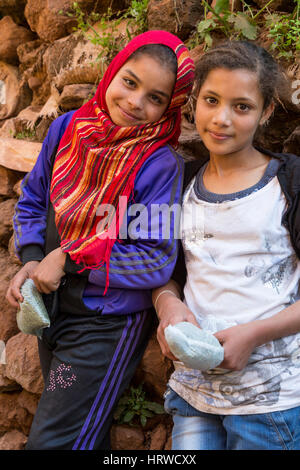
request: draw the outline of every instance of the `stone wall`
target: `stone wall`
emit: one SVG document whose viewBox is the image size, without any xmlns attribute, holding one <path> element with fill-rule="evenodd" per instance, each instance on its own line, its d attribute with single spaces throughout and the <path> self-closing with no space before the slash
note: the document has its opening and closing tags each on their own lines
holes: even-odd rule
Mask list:
<svg viewBox="0 0 300 470">
<path fill-rule="evenodd" d="M 14 206 L 20 194 L 20 183 L 24 176 L 33 167 L 50 124 L 59 115 L 71 109 L 78 108 L 92 95 L 106 65 L 96 60 L 101 50 L 72 29 L 76 23 L 68 15 L 72 0 L 0 0 L 0 29 L 1 35 L 0 56 L 0 258 L 2 269 L 0 275 L 0 449 L 24 449 L 38 401 L 43 389 L 43 383 L 39 364 L 36 338 L 19 332 L 15 321 L 16 311 L 5 301 L 5 294 L 10 280 L 20 268 L 20 264 L 13 251 L 13 236 L 12 221 Z M 165 29 L 178 35 L 185 41 L 203 14 L 201 2 L 194 0 L 150 0 L 148 10 L 148 29 Z M 259 143 L 272 150 L 299 153 L 300 131 L 300 107 L 291 101 L 292 89 L 282 91 L 283 107 L 277 110 L 272 118 L 269 126 L 261 131 L 257 138 Z M 158 415 L 149 419 L 145 428 L 113 424 L 111 433 L 113 449 L 171 449 L 171 418 L 165 415 Z M 161 403 L 166 384 L 173 367 L 171 361 L 161 356 L 154 330 L 148 346 L 133 380 L 134 385 L 143 383 L 149 399 Z M 186 106 L 183 111 L 182 132 L 179 150 L 187 160 L 204 150 L 193 123 L 191 106 Z M 79 0 L 80 7 L 89 13 L 96 3 L 98 12 L 105 12 L 110 4 L 115 11 L 127 7 L 130 2 L 125 0 L 95 2 L 91 0 Z M 286 66 L 292 84 L 300 79 L 300 61 L 295 57 L 295 62 Z M 201 45 L 191 51 L 195 61 L 204 52 Z M 114 34 L 124 37 L 126 24 L 121 23 Z M 278 8 L 288 12 L 290 2 L 278 1 Z M 261 44 L 268 46 L 268 42 L 262 33 L 260 40 Z M 260 0 L 256 3 L 263 6 L 266 2 Z"/>
</svg>

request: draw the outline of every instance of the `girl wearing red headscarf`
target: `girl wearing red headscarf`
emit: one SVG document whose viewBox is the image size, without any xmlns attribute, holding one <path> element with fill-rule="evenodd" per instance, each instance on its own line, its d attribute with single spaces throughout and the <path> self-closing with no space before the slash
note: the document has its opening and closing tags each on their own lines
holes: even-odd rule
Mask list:
<svg viewBox="0 0 300 470">
<path fill-rule="evenodd" d="M 178 38 L 164 31 L 150 31 L 133 39 L 113 60 L 103 77 L 93 98 L 79 109 L 62 115 L 52 123 L 35 166 L 22 182 L 22 194 L 16 206 L 14 221 L 16 251 L 24 266 L 11 281 L 7 294 L 8 302 L 17 307 L 23 299 L 19 288 L 29 276 L 42 294 L 51 322 L 50 327 L 43 330 L 42 338 L 38 340 L 41 363 L 45 386 L 31 429 L 26 449 L 109 449 L 108 437 L 114 408 L 130 381 L 145 349 L 153 321 L 151 290 L 166 283 L 171 276 L 177 256 L 176 225 L 172 216 L 168 222 L 168 233 L 166 237 L 158 208 L 175 206 L 180 203 L 183 167 L 183 159 L 174 151 L 180 132 L 180 110 L 191 90 L 194 66 L 186 48 Z"/>
</svg>

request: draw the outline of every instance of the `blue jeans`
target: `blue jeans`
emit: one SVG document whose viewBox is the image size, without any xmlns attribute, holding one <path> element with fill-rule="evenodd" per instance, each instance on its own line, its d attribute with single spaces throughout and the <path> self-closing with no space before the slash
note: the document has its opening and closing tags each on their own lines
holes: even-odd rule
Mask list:
<svg viewBox="0 0 300 470">
<path fill-rule="evenodd" d="M 260 414 L 240 415 L 220 415 L 201 412 L 191 406 L 169 387 L 165 395 L 165 409 L 169 414 L 173 415 L 172 450 L 300 450 L 300 406 L 286 410 Z"/>
</svg>

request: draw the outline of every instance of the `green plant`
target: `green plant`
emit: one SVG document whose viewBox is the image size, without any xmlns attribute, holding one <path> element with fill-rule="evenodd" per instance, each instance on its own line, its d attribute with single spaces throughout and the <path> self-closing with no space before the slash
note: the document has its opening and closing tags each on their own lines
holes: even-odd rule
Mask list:
<svg viewBox="0 0 300 470">
<path fill-rule="evenodd" d="M 101 15 L 93 11 L 88 14 L 83 11 L 77 2 L 73 2 L 72 6 L 70 11 L 64 14 L 76 20 L 77 25 L 73 27 L 73 31 L 79 31 L 90 41 L 94 44 L 100 46 L 101 50 L 97 58 L 97 62 L 101 59 L 104 61 L 110 61 L 114 56 L 124 45 L 124 41 L 116 33 L 119 24 L 123 18 L 120 11 L 114 17 L 111 8 L 108 8 L 107 12 Z M 98 23 L 97 26 L 99 33 L 94 27 L 94 23 Z"/>
<path fill-rule="evenodd" d="M 119 401 L 116 410 L 114 414 L 114 418 L 118 423 L 123 424 L 128 424 L 133 425 L 133 421 L 139 419 L 142 426 L 145 426 L 148 418 L 152 417 L 155 414 L 161 414 L 165 413 L 163 406 L 155 402 L 151 402 L 146 399 L 146 393 L 142 388 L 142 384 L 136 388 L 132 387 L 130 389 L 130 394 L 125 394 Z"/>
<path fill-rule="evenodd" d="M 275 52 L 277 57 L 292 58 L 295 51 L 300 51 L 300 0 L 295 0 L 296 6 L 293 12 L 289 15 L 280 15 L 276 13 L 270 14 L 266 16 L 266 24 L 269 29 L 268 36 L 273 39 L 271 46 L 271 50 Z"/>
<path fill-rule="evenodd" d="M 136 24 L 137 26 L 136 34 L 139 34 L 147 30 L 147 9 L 149 1 L 150 0 L 132 0 L 130 5 L 126 13 L 126 18 L 129 18 L 129 24 L 132 23 Z"/>
<path fill-rule="evenodd" d="M 105 14 L 100 14 L 93 11 L 87 15 L 81 8 L 77 2 L 72 3 L 71 12 L 64 13 L 60 11 L 61 14 L 66 14 L 70 17 L 76 19 L 77 25 L 72 29 L 75 31 L 81 31 L 86 38 L 94 44 L 100 46 L 101 51 L 96 59 L 109 62 L 126 44 L 132 37 L 132 29 L 136 35 L 143 32 L 147 29 L 147 7 L 150 0 L 131 0 L 130 5 L 126 11 L 118 11 L 114 15 L 110 7 Z M 118 28 L 122 20 L 127 20 L 126 31 L 125 35 L 118 34 Z M 97 30 L 93 26 L 97 22 Z"/>
<path fill-rule="evenodd" d="M 36 133 L 35 129 L 31 130 L 32 129 L 26 129 L 21 132 L 16 133 L 13 137 L 16 139 L 24 140 L 28 139 L 30 140 L 34 140 L 36 137 Z"/>
<path fill-rule="evenodd" d="M 270 0 L 265 6 L 255 13 L 247 3 L 242 0 L 243 11 L 234 12 L 230 10 L 229 0 L 217 0 L 214 8 L 208 4 L 207 0 L 202 0 L 204 7 L 204 19 L 198 23 L 196 32 L 192 36 L 189 46 L 192 47 L 204 42 L 206 48 L 211 47 L 213 39 L 211 33 L 217 31 L 221 32 L 223 34 L 228 38 L 235 39 L 245 38 L 249 40 L 256 40 L 258 33 L 258 28 L 257 19 L 261 14 L 274 0 Z"/>
</svg>

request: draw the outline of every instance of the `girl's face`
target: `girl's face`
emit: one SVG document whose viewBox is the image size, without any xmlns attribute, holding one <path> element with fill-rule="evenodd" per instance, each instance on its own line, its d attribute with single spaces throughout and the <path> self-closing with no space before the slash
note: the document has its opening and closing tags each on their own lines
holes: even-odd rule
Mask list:
<svg viewBox="0 0 300 470">
<path fill-rule="evenodd" d="M 271 114 L 273 110 L 273 105 L 271 105 L 263 112 L 263 106 L 264 102 L 263 97 L 259 89 L 256 74 L 244 69 L 231 70 L 220 68 L 211 71 L 208 75 L 200 90 L 197 102 L 195 119 L 197 129 L 205 145 L 212 155 L 231 155 L 244 150 L 252 146 L 253 138 L 258 125 L 263 123 Z"/>
<path fill-rule="evenodd" d="M 107 89 L 105 98 L 109 113 L 112 120 L 118 126 L 126 127 L 137 126 L 157 121 L 162 117 L 167 108 L 171 98 L 176 78 L 174 74 L 156 60 L 145 54 L 134 59 L 128 60 L 121 68 L 115 76 Z"/>
</svg>

